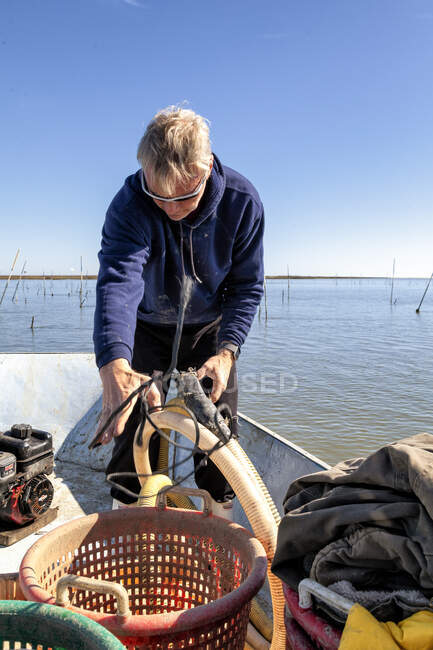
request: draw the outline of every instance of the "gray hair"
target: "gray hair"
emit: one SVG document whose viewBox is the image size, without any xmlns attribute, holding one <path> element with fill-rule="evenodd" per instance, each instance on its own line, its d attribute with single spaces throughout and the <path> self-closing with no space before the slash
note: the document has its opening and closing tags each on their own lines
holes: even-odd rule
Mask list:
<svg viewBox="0 0 433 650">
<path fill-rule="evenodd" d="M 211 144 L 209 136 L 209 121 L 193 111 L 175 106 L 169 106 L 156 114 L 149 124 L 138 146 L 137 157 L 147 178 L 151 179 L 158 184 L 158 190 L 168 195 L 174 193 L 177 183 L 188 184 L 193 178 L 206 172 L 209 167 L 212 157 Z"/>
</svg>

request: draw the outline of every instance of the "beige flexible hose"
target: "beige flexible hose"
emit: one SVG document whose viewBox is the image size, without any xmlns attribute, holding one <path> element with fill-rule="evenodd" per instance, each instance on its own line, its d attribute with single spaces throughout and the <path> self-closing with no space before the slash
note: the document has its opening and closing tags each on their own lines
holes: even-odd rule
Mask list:
<svg viewBox="0 0 433 650">
<path fill-rule="evenodd" d="M 272 638 L 273 628 L 271 620 L 263 609 L 258 602 L 257 598 L 253 598 L 251 605 L 250 620 L 253 625 L 268 642 L 271 642 Z"/>
<path fill-rule="evenodd" d="M 166 486 L 172 485 L 172 482 L 170 478 L 164 474 L 155 474 L 145 479 L 140 491 L 139 497 L 137 501 L 137 506 L 149 506 L 154 507 L 156 504 L 156 497 L 159 490 Z"/>
<path fill-rule="evenodd" d="M 255 467 L 242 447 L 239 444 L 234 451 L 237 458 L 248 468 L 250 476 L 255 477 L 259 484 L 263 495 L 270 508 L 277 526 L 280 524 L 281 517 L 269 492 L 266 485 Z M 272 622 L 259 604 L 255 597 L 252 602 L 250 617 L 250 621 L 267 641 L 271 641 L 273 632 Z"/>
<path fill-rule="evenodd" d="M 250 476 L 252 475 L 258 481 L 262 493 L 272 512 L 277 527 L 282 519 L 269 492 L 266 485 L 252 462 L 241 446 L 237 445 L 234 452 L 239 461 L 246 465 L 249 471 Z M 250 620 L 267 641 L 272 641 L 272 623 L 267 615 L 258 603 L 257 599 L 253 599 L 251 609 Z"/>
<path fill-rule="evenodd" d="M 158 492 L 164 487 L 172 485 L 172 480 L 164 474 L 153 474 L 153 475 L 144 479 L 137 502 L 137 506 L 155 506 Z M 196 510 L 194 504 L 189 497 L 178 493 L 168 491 L 168 504 L 175 507 L 190 510 Z"/>
<path fill-rule="evenodd" d="M 246 644 L 251 647 L 255 650 L 270 650 L 270 644 L 257 630 L 250 622 L 248 625 L 246 639 Z M 245 650 L 245 645 L 243 649 Z"/>
<path fill-rule="evenodd" d="M 260 486 L 261 491 L 272 512 L 275 523 L 279 526 L 281 519 L 281 517 L 269 492 L 266 485 L 252 462 L 240 444 L 235 446 L 233 451 L 234 455 L 248 468 L 249 472 L 257 481 Z"/>
<path fill-rule="evenodd" d="M 156 501 L 156 496 L 160 488 L 173 484 L 166 471 L 169 463 L 169 444 L 168 440 L 161 436 L 160 439 L 160 446 L 157 464 L 157 472 L 163 472 L 163 474 L 152 474 L 152 470 L 150 465 L 148 449 L 151 435 L 153 431 L 147 429 L 143 434 L 144 443 L 143 447 L 139 447 L 134 443 L 133 449 L 134 461 L 137 473 L 147 474 L 147 477 L 139 477 L 139 481 L 141 485 L 140 495 L 136 505 L 143 506 L 154 506 Z M 175 493 L 170 493 L 168 499 L 169 505 L 174 505 L 179 508 L 195 510 L 194 504 L 188 496 Z M 168 404 L 174 406 L 176 411 L 185 415 L 189 415 L 182 407 L 183 401 L 177 398 L 173 398 Z M 160 428 L 169 438 L 171 431 L 170 429 Z M 164 475 L 167 480 L 164 483 Z"/>
<path fill-rule="evenodd" d="M 212 454 L 212 460 L 224 475 L 233 488 L 249 520 L 255 535 L 260 541 L 264 547 L 268 558 L 268 577 L 274 613 L 274 626 L 271 650 L 280 650 L 286 646 L 286 635 L 284 621 L 284 598 L 281 584 L 277 577 L 273 575 L 270 569 L 276 546 L 277 527 L 272 510 L 262 492 L 262 485 L 251 469 L 251 465 L 246 462 L 243 454 L 239 450 L 239 444 L 233 439 Z M 189 416 L 169 410 L 163 410 L 153 414 L 152 418 L 158 427 L 178 431 L 194 442 L 196 437 L 194 424 Z M 137 434 L 134 440 L 134 459 L 138 473 L 151 473 L 147 450 L 148 446 L 148 441 L 154 430 L 150 423 L 146 422 L 143 435 L 143 443 L 140 448 L 137 443 Z M 219 440 L 204 427 L 199 424 L 199 447 L 204 450 L 211 450 Z"/>
<path fill-rule="evenodd" d="M 157 472 L 162 473 L 168 475 L 169 449 L 169 442 L 165 437 L 160 436 L 160 444 L 157 465 Z M 170 430 L 162 429 L 168 438 L 170 435 Z"/>
</svg>

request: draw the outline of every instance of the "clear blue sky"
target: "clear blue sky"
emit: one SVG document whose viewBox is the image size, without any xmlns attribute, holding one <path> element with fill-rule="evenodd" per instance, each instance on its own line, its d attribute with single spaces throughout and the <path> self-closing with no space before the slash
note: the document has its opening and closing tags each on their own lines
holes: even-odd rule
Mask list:
<svg viewBox="0 0 433 650">
<path fill-rule="evenodd" d="M 433 5 L 431 0 L 239 0 L 213 2 L 190 0 L 15 0 L 0 3 L 1 143 L 0 273 L 6 273 L 18 246 L 22 250 L 17 270 L 27 258 L 27 271 L 67 273 L 78 268 L 81 254 L 87 271 L 96 273 L 100 233 L 106 208 L 126 176 L 136 170 L 136 145 L 147 123 L 158 109 L 183 101 L 210 120 L 213 148 L 222 161 L 246 175 L 258 188 L 266 208 L 266 272 L 285 273 L 288 263 L 293 274 L 390 274 L 396 257 L 396 275 L 427 276 L 433 271 Z"/>
</svg>

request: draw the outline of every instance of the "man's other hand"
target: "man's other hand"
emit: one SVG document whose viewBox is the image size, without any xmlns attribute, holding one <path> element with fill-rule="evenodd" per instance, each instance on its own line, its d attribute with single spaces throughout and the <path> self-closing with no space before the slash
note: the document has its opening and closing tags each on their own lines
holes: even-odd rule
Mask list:
<svg viewBox="0 0 433 650">
<path fill-rule="evenodd" d="M 103 386 L 103 407 L 96 434 L 97 435 L 101 428 L 113 411 L 117 409 L 124 400 L 136 389 L 143 383 L 149 380 L 149 376 L 138 373 L 132 370 L 127 360 L 123 359 L 116 359 L 107 364 L 100 369 L 100 375 Z M 121 434 L 137 400 L 137 395 L 128 404 L 124 409 L 111 423 L 105 431 L 100 441 L 103 444 L 107 444 L 112 438 Z M 161 405 L 161 394 L 154 382 L 146 393 L 148 403 L 149 407 L 156 407 Z"/>
<path fill-rule="evenodd" d="M 216 403 L 226 389 L 230 373 L 233 363 L 233 355 L 231 351 L 226 349 L 222 349 L 215 355 L 209 358 L 197 372 L 197 376 L 199 380 L 203 379 L 205 377 L 210 377 L 213 381 L 212 391 L 210 397 L 212 402 Z"/>
</svg>

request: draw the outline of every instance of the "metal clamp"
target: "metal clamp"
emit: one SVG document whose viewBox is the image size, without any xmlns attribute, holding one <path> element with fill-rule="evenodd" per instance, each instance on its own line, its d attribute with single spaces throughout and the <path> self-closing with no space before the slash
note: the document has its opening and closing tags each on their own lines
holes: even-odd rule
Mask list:
<svg viewBox="0 0 433 650">
<path fill-rule="evenodd" d="M 56 585 L 56 605 L 63 607 L 69 607 L 70 603 L 68 591 L 68 587 L 93 591 L 97 593 L 115 595 L 117 606 L 117 616 L 122 617 L 127 617 L 131 615 L 129 604 L 128 594 L 125 588 L 120 584 L 108 581 L 83 576 L 79 576 L 72 574 L 67 574 L 59 579 Z"/>
<path fill-rule="evenodd" d="M 301 580 L 298 586 L 299 606 L 303 609 L 310 609 L 313 603 L 311 596 L 313 595 L 331 606 L 347 615 L 355 603 L 315 581 L 309 578 Z"/>
<path fill-rule="evenodd" d="M 207 516 L 212 514 L 212 500 L 209 492 L 203 489 L 182 487 L 178 486 L 165 486 L 159 490 L 156 499 L 156 507 L 160 510 L 167 508 L 167 495 L 174 493 L 182 494 L 185 496 L 195 496 L 203 499 L 203 515 Z"/>
</svg>

